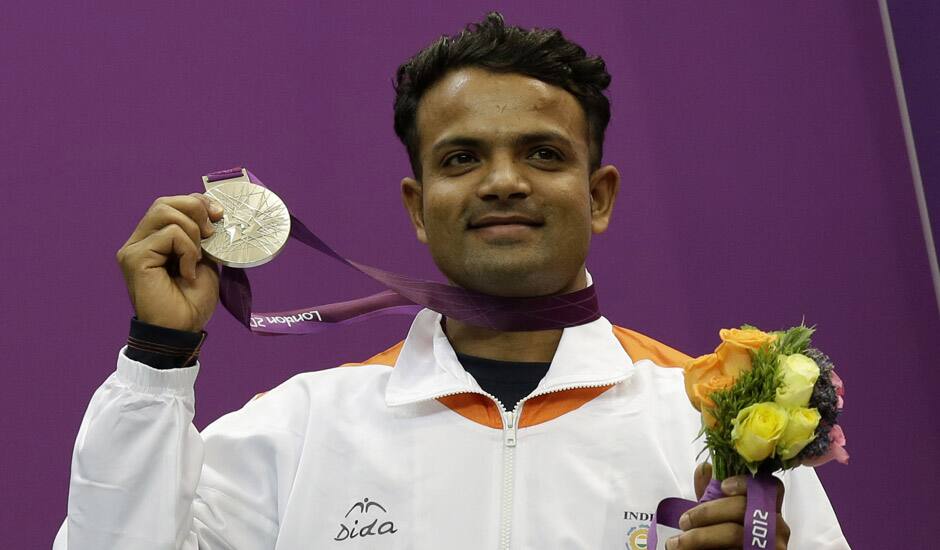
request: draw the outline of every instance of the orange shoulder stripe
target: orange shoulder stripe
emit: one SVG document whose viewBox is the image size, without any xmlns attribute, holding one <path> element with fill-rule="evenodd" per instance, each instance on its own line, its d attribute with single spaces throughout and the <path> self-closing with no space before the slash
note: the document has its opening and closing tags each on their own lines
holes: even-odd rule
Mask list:
<svg viewBox="0 0 940 550">
<path fill-rule="evenodd" d="M 614 334 L 633 361 L 648 359 L 663 367 L 682 367 L 693 358 L 650 337 L 629 329 L 615 325 L 613 329 Z"/>
<path fill-rule="evenodd" d="M 495 403 L 485 396 L 475 393 L 464 393 L 438 398 L 437 400 L 452 411 L 476 423 L 492 428 L 502 429 L 502 418 Z M 388 349 L 375 355 L 364 362 L 358 363 L 347 363 L 340 366 L 349 367 L 376 364 L 394 367 L 405 341 L 401 341 Z"/>
<path fill-rule="evenodd" d="M 476 393 L 463 393 L 459 394 L 441 397 L 436 400 L 458 414 L 476 423 L 492 428 L 499 429 L 503 428 L 501 415 L 495 402 L 486 396 Z"/>
<path fill-rule="evenodd" d="M 375 355 L 363 362 L 357 363 L 346 363 L 341 365 L 342 367 L 367 365 L 374 364 L 385 365 L 390 367 L 394 367 L 405 341 L 401 341 L 386 350 Z"/>
<path fill-rule="evenodd" d="M 614 386 L 609 385 L 600 387 L 586 388 L 578 388 L 537 396 L 526 402 L 519 424 L 519 428 L 529 427 L 549 421 L 577 409 Z M 641 333 L 623 327 L 613 326 L 613 333 L 630 357 L 635 361 L 649 359 L 661 367 L 680 367 L 692 358 L 681 352 Z M 491 428 L 502 429 L 502 419 L 496 404 L 485 396 L 474 393 L 464 393 L 438 398 L 439 402 L 456 413 L 474 422 Z M 391 367 L 395 365 L 404 343 L 402 341 L 360 363 L 348 363 L 341 366 L 358 366 L 370 364 L 379 364 Z"/>
<path fill-rule="evenodd" d="M 525 428 L 552 420 L 576 409 L 597 397 L 614 386 L 608 385 L 600 387 L 576 388 L 536 396 L 525 402 L 519 422 L 519 428 Z"/>
</svg>

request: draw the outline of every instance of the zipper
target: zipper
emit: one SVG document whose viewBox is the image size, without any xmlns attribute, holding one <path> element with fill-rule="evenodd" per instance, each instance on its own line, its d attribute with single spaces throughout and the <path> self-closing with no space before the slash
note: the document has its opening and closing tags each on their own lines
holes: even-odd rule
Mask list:
<svg viewBox="0 0 940 550">
<path fill-rule="evenodd" d="M 509 550 L 511 541 L 514 488 L 515 450 L 517 439 L 518 421 L 521 415 L 521 411 L 524 399 L 516 405 L 512 412 L 507 412 L 501 407 L 500 411 L 503 418 L 503 429 L 504 435 L 502 481 L 500 532 L 500 550 Z"/>
<path fill-rule="evenodd" d="M 608 386 L 623 380 L 600 384 L 578 384 L 564 385 L 544 391 L 532 394 L 519 401 L 512 412 L 507 412 L 501 402 L 490 394 L 489 397 L 495 401 L 499 407 L 503 423 L 503 474 L 500 528 L 500 550 L 510 550 L 511 546 L 513 508 L 515 475 L 515 450 L 517 442 L 518 425 L 525 402 L 529 399 L 552 393 L 573 389 Z"/>
<path fill-rule="evenodd" d="M 503 472 L 500 515 L 500 550 L 510 550 L 511 546 L 512 525 L 515 473 L 515 450 L 517 443 L 518 424 L 524 403 L 529 399 L 553 393 L 575 389 L 593 388 L 613 385 L 622 381 L 627 376 L 624 376 L 600 383 L 572 384 L 560 386 L 529 395 L 518 402 L 514 410 L 509 413 L 500 400 L 487 392 L 472 390 L 464 390 L 444 393 L 420 400 L 423 401 L 467 393 L 476 393 L 487 397 L 496 403 L 501 416 L 503 427 Z"/>
</svg>

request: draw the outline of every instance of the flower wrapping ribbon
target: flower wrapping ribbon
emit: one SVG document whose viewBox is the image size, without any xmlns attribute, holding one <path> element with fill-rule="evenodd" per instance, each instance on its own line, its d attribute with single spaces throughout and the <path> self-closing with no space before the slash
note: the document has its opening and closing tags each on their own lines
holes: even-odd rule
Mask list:
<svg viewBox="0 0 940 550">
<path fill-rule="evenodd" d="M 351 323 L 379 315 L 416 313 L 420 308 L 428 308 L 459 321 L 500 331 L 527 331 L 557 329 L 584 324 L 600 318 L 600 313 L 594 285 L 566 294 L 532 297 L 511 298 L 488 295 L 441 283 L 404 276 L 347 259 L 334 250 L 295 217 L 291 216 L 290 237 L 303 244 L 378 281 L 390 290 L 353 300 L 278 312 L 256 313 L 252 311 L 252 296 L 249 282 L 244 270 L 223 266 L 220 275 L 220 299 L 224 307 L 242 324 L 256 334 L 306 334 L 316 332 L 330 325 Z M 207 174 L 207 181 L 212 182 L 235 177 L 242 173 L 242 166 Z M 246 170 L 251 183 L 264 185 L 254 174 Z"/>
<path fill-rule="evenodd" d="M 747 496 L 742 545 L 743 550 L 762 550 L 775 548 L 776 540 L 776 505 L 777 483 L 771 474 L 761 473 L 754 477 L 747 477 Z M 657 524 L 679 529 L 679 517 L 690 509 L 702 503 L 724 497 L 720 481 L 712 479 L 699 501 L 688 500 L 679 498 L 665 498 L 658 505 L 649 530 L 647 548 L 656 550 L 658 541 Z"/>
</svg>

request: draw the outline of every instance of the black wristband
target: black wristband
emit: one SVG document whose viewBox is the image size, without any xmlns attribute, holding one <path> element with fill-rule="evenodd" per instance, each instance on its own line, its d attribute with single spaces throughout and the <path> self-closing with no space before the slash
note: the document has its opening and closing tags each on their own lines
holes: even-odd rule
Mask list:
<svg viewBox="0 0 940 550">
<path fill-rule="evenodd" d="M 168 369 L 188 367 L 195 364 L 201 347 L 207 335 L 206 331 L 194 332 L 173 329 L 150 324 L 139 320 L 134 316 L 131 320 L 125 355 L 130 359 L 141 362 L 157 369 Z"/>
</svg>

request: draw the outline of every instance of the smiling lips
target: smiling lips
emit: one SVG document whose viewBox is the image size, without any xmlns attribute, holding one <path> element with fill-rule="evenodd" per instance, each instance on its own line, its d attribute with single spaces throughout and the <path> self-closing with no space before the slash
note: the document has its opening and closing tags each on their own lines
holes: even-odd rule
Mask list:
<svg viewBox="0 0 940 550">
<path fill-rule="evenodd" d="M 488 214 L 472 220 L 468 225 L 468 229 L 487 240 L 494 239 L 501 241 L 508 239 L 512 241 L 524 238 L 532 231 L 544 225 L 543 221 L 529 216 L 518 214 Z"/>
<path fill-rule="evenodd" d="M 504 226 L 522 226 L 539 227 L 545 223 L 529 216 L 518 214 L 488 214 L 471 221 L 468 225 L 468 229 L 477 229 Z"/>
</svg>

